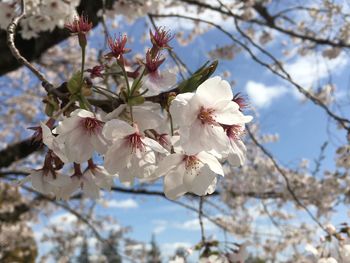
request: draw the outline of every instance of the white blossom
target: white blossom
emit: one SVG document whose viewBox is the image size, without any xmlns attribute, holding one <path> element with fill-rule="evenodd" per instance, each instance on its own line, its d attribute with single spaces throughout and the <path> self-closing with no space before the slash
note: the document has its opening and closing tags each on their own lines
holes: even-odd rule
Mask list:
<svg viewBox="0 0 350 263">
<path fill-rule="evenodd" d="M 90 159 L 95 151 L 102 154 L 106 152 L 107 148 L 107 142 L 102 134 L 103 122 L 93 113 L 82 109 L 78 109 L 71 113 L 70 117 L 66 118 L 58 124 L 58 126 L 52 131 L 59 135 L 54 139 L 63 144 L 63 150 L 69 162 L 81 163 Z"/>
<path fill-rule="evenodd" d="M 229 141 L 222 125 L 228 125 L 245 124 L 253 119 L 249 116 L 244 116 L 239 110 L 239 105 L 232 101 L 233 95 L 230 85 L 219 77 L 215 77 L 207 80 L 198 87 L 195 94 L 189 93 L 179 94 L 172 103 L 170 107 L 170 111 L 174 121 L 179 125 L 180 142 L 186 152 L 191 154 L 200 152 L 214 150 L 220 153 L 228 150 Z"/>
<path fill-rule="evenodd" d="M 176 153 L 166 156 L 160 163 L 155 173 L 155 177 L 159 177 L 164 176 L 164 194 L 170 199 L 176 199 L 188 192 L 190 192 L 200 196 L 213 193 L 217 182 L 216 175 L 224 176 L 224 172 L 220 163 L 214 156 L 206 152 L 203 151 L 194 155 L 189 155 L 182 153 Z"/>
<path fill-rule="evenodd" d="M 24 179 L 20 182 L 22 183 L 30 181 L 32 185 L 33 189 L 45 195 L 51 195 L 49 194 L 57 195 L 60 191 L 62 188 L 66 187 L 69 183 L 69 177 L 63 175 L 58 173 L 53 174 L 51 171 L 43 170 L 45 169 L 41 169 L 39 170 L 34 170 Z"/>
<path fill-rule="evenodd" d="M 143 83 L 143 88 L 144 90 L 148 89 L 147 94 L 149 96 L 157 95 L 158 94 L 167 90 L 176 84 L 176 74 L 174 73 L 170 70 L 162 70 L 164 71 L 157 70 L 157 71 L 149 73 L 142 79 Z"/>
<path fill-rule="evenodd" d="M 120 120 L 114 119 L 106 123 L 103 129 L 103 133 L 106 138 L 112 141 L 112 143 L 105 155 L 105 159 L 104 166 L 108 172 L 118 174 L 121 182 L 128 185 L 132 185 L 135 177 L 144 178 L 150 177 L 156 167 L 156 157 L 154 151 L 165 154 L 168 152 L 159 143 L 141 134 L 136 125 L 132 126 L 125 122 Z"/>
</svg>

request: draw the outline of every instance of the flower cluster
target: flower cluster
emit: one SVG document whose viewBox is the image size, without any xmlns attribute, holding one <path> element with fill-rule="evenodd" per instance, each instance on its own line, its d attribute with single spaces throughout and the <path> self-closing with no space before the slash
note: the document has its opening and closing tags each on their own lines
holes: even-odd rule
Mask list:
<svg viewBox="0 0 350 263">
<path fill-rule="evenodd" d="M 66 24 L 66 28 L 79 39 L 79 45 L 82 50 L 82 70 L 73 74 L 65 91 L 71 93 L 65 102 L 60 98 L 49 100 L 45 103 L 55 105 L 48 113 L 50 120 L 36 129 L 37 140 L 42 140 L 49 150 L 42 169 L 32 172 L 28 178 L 36 190 L 45 194 L 53 194 L 58 198 L 67 199 L 79 189 L 86 195 L 93 198 L 99 198 L 99 189 L 111 189 L 115 177 L 126 186 L 132 186 L 136 179 L 140 182 L 151 182 L 164 177 L 164 194 L 171 199 L 176 199 L 188 192 L 201 196 L 215 192 L 217 176 L 224 177 L 222 163 L 226 161 L 233 166 L 239 166 L 244 163 L 246 150 L 242 138 L 246 125 L 253 117 L 244 115 L 242 111 L 246 104 L 241 96 L 234 95 L 228 82 L 217 76 L 210 78 L 211 68 L 204 67 L 187 80 L 177 85 L 177 76 L 172 70 L 160 69 L 166 58 L 161 52 L 165 49 L 170 49 L 171 33 L 161 26 L 150 32 L 152 47 L 147 51 L 143 60 L 139 60 L 137 68 L 133 69 L 127 55 L 131 50 L 127 44 L 128 39 L 126 35 L 107 39 L 110 52 L 105 55 L 105 62 L 84 71 L 86 40 L 85 36 L 90 30 L 92 25 L 85 16 L 75 18 L 72 23 Z M 90 100 L 95 91 L 113 101 L 117 100 L 118 105 L 106 110 L 98 105 L 93 104 L 96 100 Z M 119 85 L 116 91 L 100 86 L 108 82 L 108 76 L 113 74 Z M 74 169 L 70 176 L 65 176 L 61 170 L 71 163 Z M 62 112 L 64 116 L 56 124 L 55 120 Z M 93 159 L 97 158 L 104 165 L 96 165 Z"/>
</svg>

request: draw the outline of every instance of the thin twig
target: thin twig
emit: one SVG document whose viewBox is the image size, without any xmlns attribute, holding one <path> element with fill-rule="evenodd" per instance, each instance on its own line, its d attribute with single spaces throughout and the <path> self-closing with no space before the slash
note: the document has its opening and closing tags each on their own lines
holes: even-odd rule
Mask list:
<svg viewBox="0 0 350 263">
<path fill-rule="evenodd" d="M 199 205 L 198 218 L 200 226 L 201 232 L 201 239 L 203 246 L 206 242 L 206 241 L 204 229 L 203 218 L 202 219 L 203 215 L 203 206 L 204 198 L 201 196 L 199 199 Z"/>
<path fill-rule="evenodd" d="M 206 19 L 197 18 L 189 16 L 176 14 L 151 14 L 155 17 L 176 17 L 194 21 L 208 24 L 216 28 L 224 34 L 226 35 L 233 41 L 239 45 L 248 52 L 252 59 L 262 66 L 265 67 L 273 73 L 278 76 L 292 84 L 301 93 L 308 98 L 315 104 L 319 106 L 325 110 L 327 114 L 335 120 L 345 129 L 350 133 L 350 127 L 344 123 L 350 123 L 350 120 L 339 116 L 332 112 L 323 102 L 319 100 L 309 92 L 296 83 L 284 69 L 283 74 L 272 67 L 272 66 L 258 58 L 243 42 L 234 37 L 231 33 L 226 30 L 221 26 L 211 21 L 205 20 Z"/>
<path fill-rule="evenodd" d="M 340 123 L 344 129 L 350 131 L 349 127 L 344 124 L 350 122 L 350 121 L 344 118 L 338 116 L 329 109 L 326 104 L 312 94 L 294 81 L 289 73 L 285 69 L 279 61 L 269 52 L 265 49 L 260 46 L 261 45 L 256 44 L 254 40 L 241 29 L 236 18 L 233 17 L 236 29 L 243 37 L 249 41 L 252 45 L 269 58 L 271 59 L 284 75 L 284 76 L 278 72 L 274 70 L 270 65 L 269 69 L 274 73 L 284 79 L 291 83 L 301 93 L 307 98 L 311 100 L 314 103 L 322 108 L 326 111 L 328 115 Z M 221 6 L 227 9 L 229 13 L 233 14 L 231 10 L 224 4 L 219 0 L 217 0 Z"/>
<path fill-rule="evenodd" d="M 179 0 L 182 2 L 199 7 L 211 10 L 227 16 L 231 16 L 241 21 L 260 26 L 267 27 L 280 32 L 291 37 L 300 39 L 303 41 L 310 41 L 316 44 L 321 45 L 328 45 L 333 47 L 346 48 L 350 48 L 350 45 L 341 39 L 334 41 L 328 38 L 321 38 L 317 37 L 316 38 L 317 34 L 305 34 L 281 27 L 279 24 L 274 22 L 274 21 L 279 14 L 275 15 L 265 14 L 265 16 L 262 15 L 262 12 L 259 13 L 259 8 L 265 11 L 268 9 L 257 2 L 256 4 L 252 6 L 256 12 L 260 14 L 264 20 L 254 18 L 248 20 L 244 17 L 237 14 L 231 13 L 225 10 L 218 6 L 214 6 L 207 3 L 196 0 Z"/>
<path fill-rule="evenodd" d="M 246 129 L 250 137 L 255 144 L 270 160 L 273 164 L 276 169 L 282 176 L 285 182 L 287 190 L 290 194 L 294 200 L 296 204 L 303 208 L 313 221 L 323 230 L 327 233 L 328 233 L 324 226 L 323 225 L 313 214 L 308 208 L 307 206 L 303 204 L 297 196 L 292 188 L 291 184 L 285 172 L 279 165 L 275 159 L 269 151 L 260 143 L 258 141 L 250 130 L 250 128 L 246 126 Z"/>
<path fill-rule="evenodd" d="M 53 86 L 38 69 L 33 66 L 27 59 L 22 56 L 17 48 L 16 49 L 15 42 L 15 35 L 16 29 L 20 20 L 24 18 L 26 16 L 25 5 L 25 0 L 21 0 L 21 13 L 13 18 L 7 29 L 7 44 L 10 50 L 13 55 L 17 60 L 19 63 L 25 66 L 42 82 L 42 86 L 46 89 L 52 87 L 54 87 Z"/>
<path fill-rule="evenodd" d="M 248 197 L 252 198 L 265 200 L 270 199 L 285 199 L 285 195 L 286 194 L 272 191 L 260 192 L 255 192 L 251 191 L 247 192 L 235 192 L 231 191 L 230 194 L 232 198 L 244 197 Z M 165 197 L 165 194 L 161 191 L 145 189 L 146 188 L 128 188 L 115 186 L 110 189 L 116 192 L 128 194 L 142 195 L 155 196 Z M 15 178 L 10 175 L 21 176 L 25 176 L 30 174 L 24 171 L 0 171 L 0 178 L 8 179 L 13 180 L 11 179 Z M 78 194 L 74 196 L 73 195 L 72 199 L 76 199 L 81 198 L 82 195 Z M 216 196 L 220 195 L 220 192 L 216 191 L 209 196 Z M 187 196 L 194 197 L 198 197 L 195 195 L 188 192 Z M 299 199 L 307 199 L 307 197 L 300 197 Z"/>
</svg>

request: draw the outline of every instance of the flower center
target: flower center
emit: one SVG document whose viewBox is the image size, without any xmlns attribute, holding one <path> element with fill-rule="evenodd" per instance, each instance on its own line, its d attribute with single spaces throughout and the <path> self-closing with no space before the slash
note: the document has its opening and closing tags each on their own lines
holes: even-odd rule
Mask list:
<svg viewBox="0 0 350 263">
<path fill-rule="evenodd" d="M 227 136 L 232 140 L 236 140 L 240 139 L 240 138 L 244 132 L 244 130 L 242 126 L 238 125 L 222 125 L 225 131 Z"/>
<path fill-rule="evenodd" d="M 125 137 L 125 139 L 128 145 L 132 148 L 132 152 L 136 152 L 137 150 L 142 151 L 146 150 L 145 149 L 145 146 L 143 142 L 142 141 L 141 136 L 138 132 L 133 134 L 132 134 Z"/>
<path fill-rule="evenodd" d="M 167 139 L 168 134 L 164 133 L 165 134 L 160 134 L 156 136 L 157 141 L 164 147 L 166 147 L 170 145 L 168 138 Z"/>
<path fill-rule="evenodd" d="M 183 160 L 185 163 L 185 167 L 188 171 L 188 169 L 192 170 L 198 168 L 199 161 L 197 157 L 194 155 L 186 155 L 183 159 Z"/>
<path fill-rule="evenodd" d="M 82 124 L 85 130 L 90 134 L 100 132 L 102 127 L 103 122 L 100 121 L 94 118 L 87 117 L 82 120 Z"/>
<path fill-rule="evenodd" d="M 217 124 L 214 118 L 214 109 L 210 109 L 205 108 L 202 106 L 198 115 L 197 114 L 197 118 L 201 121 L 202 124 L 206 124 L 215 125 Z"/>
</svg>

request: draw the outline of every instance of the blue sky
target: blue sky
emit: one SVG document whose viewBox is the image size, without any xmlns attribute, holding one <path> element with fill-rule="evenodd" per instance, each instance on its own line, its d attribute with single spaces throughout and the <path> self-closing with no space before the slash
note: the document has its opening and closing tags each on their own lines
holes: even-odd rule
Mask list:
<svg viewBox="0 0 350 263">
<path fill-rule="evenodd" d="M 257 114 L 250 112 L 256 115 L 255 121 L 259 122 L 263 133 L 279 134 L 280 138 L 278 142 L 266 145 L 278 159 L 282 163 L 295 168 L 303 157 L 312 160 L 318 157 L 320 146 L 329 139 L 327 132 L 327 126 L 334 127 L 325 116 L 323 110 L 309 102 L 303 103 L 293 88 L 254 62 L 244 53 L 239 53 L 233 61 L 220 61 L 217 74 L 228 70 L 231 74 L 231 80 L 235 81 L 234 91 L 242 93 L 248 97 Z M 118 193 L 110 194 L 106 192 L 106 199 L 110 200 L 110 208 L 106 209 L 102 205 L 97 208 L 98 213 L 112 215 L 123 226 L 131 226 L 133 231 L 127 235 L 144 242 L 150 241 L 152 233 L 156 233 L 156 240 L 160 244 L 164 255 L 171 254 L 176 245 L 190 246 L 200 241 L 200 231 L 197 216 L 192 212 L 178 206 L 162 198 L 157 197 L 135 196 Z M 325 84 L 328 79 L 327 69 L 333 72 L 333 81 L 337 88 L 338 96 L 343 97 L 349 84 L 348 71 L 349 55 L 344 53 L 340 58 L 332 61 L 323 61 L 318 69 L 314 67 L 317 57 L 311 56 L 286 59 L 286 66 L 294 75 L 297 81 L 304 85 L 320 82 Z M 231 44 L 231 41 L 217 31 L 213 30 L 197 38 L 187 46 L 180 46 L 174 40 L 172 43 L 175 51 L 193 71 L 209 59 L 205 53 L 217 46 Z M 140 39 L 144 29 L 145 21 L 141 19 L 132 25 L 123 24 L 116 30 L 112 30 L 117 34 L 121 32 L 126 32 L 135 39 Z M 331 142 L 326 151 L 327 158 L 322 168 L 334 168 L 334 162 L 333 158 L 336 144 Z M 213 236 L 221 240 L 224 240 L 224 233 L 209 222 L 206 227 L 207 236 Z M 90 44 L 98 49 L 102 44 L 103 37 L 97 34 L 92 37 Z M 278 55 L 282 52 L 277 40 L 268 46 L 269 50 Z M 132 47 L 134 52 L 142 52 L 143 48 L 136 43 Z M 34 226 L 39 235 L 43 231 L 44 223 Z M 338 131 L 338 138 L 344 138 L 342 133 Z M 180 28 L 185 26 L 181 24 L 176 26 Z M 177 28 L 171 28 L 175 34 Z M 42 246 L 42 252 L 48 247 Z M 338 219 L 344 219 L 343 214 Z M 97 32 L 102 29 L 98 27 Z M 159 21 L 157 25 L 162 25 Z"/>
</svg>

